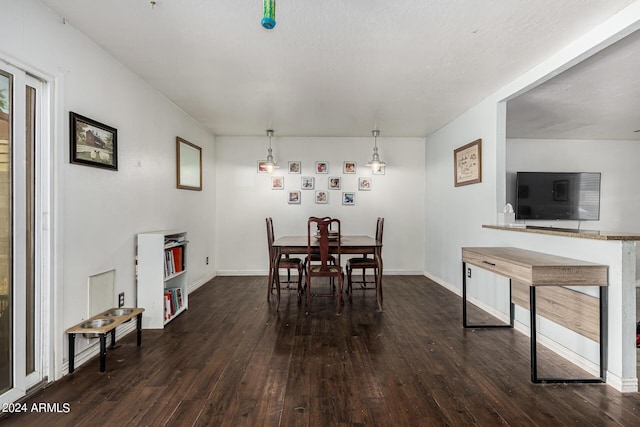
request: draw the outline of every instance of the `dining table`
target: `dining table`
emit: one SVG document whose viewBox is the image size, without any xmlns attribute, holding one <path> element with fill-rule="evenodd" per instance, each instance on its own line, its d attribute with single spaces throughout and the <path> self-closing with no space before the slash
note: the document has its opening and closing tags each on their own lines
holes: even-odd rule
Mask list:
<svg viewBox="0 0 640 427">
<path fill-rule="evenodd" d="M 373 255 L 377 268 L 376 282 L 375 284 L 378 309 L 382 312 L 383 306 L 382 279 L 383 266 L 382 255 L 382 242 L 371 236 L 359 235 L 344 235 L 340 237 L 340 249 L 341 255 Z M 273 259 L 271 260 L 275 272 L 279 272 L 279 265 L 282 255 L 304 255 L 308 254 L 308 245 L 309 241 L 307 235 L 297 235 L 295 236 L 283 236 L 276 239 L 273 243 Z M 319 253 L 319 246 L 318 239 L 312 237 L 310 241 L 311 245 L 311 253 Z M 338 244 L 337 240 L 330 240 L 329 245 L 329 252 L 335 255 L 338 251 Z M 278 291 L 278 308 L 280 301 L 280 284 L 279 275 L 275 274 L 276 287 Z"/>
</svg>

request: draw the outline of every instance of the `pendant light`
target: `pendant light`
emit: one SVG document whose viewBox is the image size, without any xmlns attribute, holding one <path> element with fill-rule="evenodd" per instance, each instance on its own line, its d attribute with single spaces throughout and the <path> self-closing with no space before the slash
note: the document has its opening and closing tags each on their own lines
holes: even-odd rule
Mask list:
<svg viewBox="0 0 640 427">
<path fill-rule="evenodd" d="M 275 15 L 276 5 L 276 0 L 264 0 L 263 5 L 263 12 L 264 16 L 261 22 L 262 27 L 268 30 L 272 30 L 276 25 Z"/>
<path fill-rule="evenodd" d="M 378 130 L 372 130 L 372 134 L 374 138 L 374 143 L 373 156 L 371 160 L 366 164 L 374 171 L 378 170 L 386 165 L 385 162 L 381 161 L 379 157 L 377 145 L 377 138 L 381 132 Z"/>
<path fill-rule="evenodd" d="M 275 162 L 272 154 L 271 139 L 273 135 L 274 131 L 269 129 L 266 132 L 269 139 L 269 145 L 267 158 L 265 164 L 264 164 L 268 173 L 272 173 L 274 169 L 279 168 L 279 165 Z"/>
</svg>

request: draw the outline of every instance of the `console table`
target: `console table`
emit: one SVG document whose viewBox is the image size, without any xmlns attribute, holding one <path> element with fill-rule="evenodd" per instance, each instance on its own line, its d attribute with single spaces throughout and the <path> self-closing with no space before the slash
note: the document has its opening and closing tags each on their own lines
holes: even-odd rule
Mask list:
<svg viewBox="0 0 640 427">
<path fill-rule="evenodd" d="M 531 381 L 535 383 L 592 383 L 605 381 L 606 359 L 607 303 L 608 266 L 511 247 L 462 247 L 463 297 L 463 327 L 468 328 L 514 328 L 514 304 L 512 298 L 512 281 L 529 286 L 530 331 L 531 349 Z M 537 371 L 536 293 L 536 288 L 542 286 L 599 286 L 599 330 L 600 378 L 539 378 Z M 469 324 L 467 316 L 467 292 L 466 275 L 467 263 L 505 277 L 509 279 L 510 320 L 509 324 L 487 325 Z"/>
</svg>

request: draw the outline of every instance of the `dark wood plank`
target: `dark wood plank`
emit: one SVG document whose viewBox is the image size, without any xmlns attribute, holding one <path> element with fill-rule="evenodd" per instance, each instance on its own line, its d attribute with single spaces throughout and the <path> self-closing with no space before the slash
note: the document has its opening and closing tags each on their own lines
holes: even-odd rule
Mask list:
<svg viewBox="0 0 640 427">
<path fill-rule="evenodd" d="M 120 339 L 118 348 L 109 351 L 106 373 L 98 373 L 96 358 L 29 399 L 25 403 L 70 403 L 71 413 L 36 413 L 16 414 L 0 419 L 3 426 L 191 425 L 202 426 L 327 426 L 502 425 L 525 426 L 571 425 L 610 425 L 627 426 L 640 424 L 640 393 L 622 394 L 603 384 L 543 385 L 530 383 L 529 338 L 514 330 L 463 329 L 461 325 L 461 299 L 422 276 L 385 276 L 385 312 L 378 312 L 374 290 L 357 293 L 352 304 L 346 303 L 342 316 L 335 315 L 335 298 L 313 298 L 313 313 L 305 315 L 304 306 L 298 306 L 296 292 L 283 292 L 279 312 L 274 302 L 263 301 L 267 277 L 218 277 L 190 295 L 190 308 L 161 331 L 143 331 L 143 347 L 137 348 L 134 333 Z M 539 350 L 539 369 L 546 374 L 584 375 L 578 368 L 542 346 Z M 469 313 L 476 319 L 487 315 L 470 304 Z"/>
</svg>

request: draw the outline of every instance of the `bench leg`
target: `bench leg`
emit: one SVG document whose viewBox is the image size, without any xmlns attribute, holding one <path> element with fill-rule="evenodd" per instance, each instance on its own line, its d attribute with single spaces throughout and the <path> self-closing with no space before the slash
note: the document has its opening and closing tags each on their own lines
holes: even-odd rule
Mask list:
<svg viewBox="0 0 640 427">
<path fill-rule="evenodd" d="M 75 333 L 69 333 L 68 336 L 68 341 L 69 369 L 69 373 L 73 373 L 74 371 L 74 367 L 75 345 Z"/>
<path fill-rule="evenodd" d="M 105 333 L 101 333 L 99 334 L 100 344 L 100 372 L 105 372 L 106 368 L 106 335 Z"/>
<path fill-rule="evenodd" d="M 142 322 L 142 313 L 141 313 L 137 315 L 137 346 L 140 347 L 141 345 Z"/>
<path fill-rule="evenodd" d="M 113 328 L 110 333 L 111 337 L 111 342 L 110 349 L 114 349 L 117 347 L 115 346 L 116 340 L 116 328 Z"/>
</svg>

